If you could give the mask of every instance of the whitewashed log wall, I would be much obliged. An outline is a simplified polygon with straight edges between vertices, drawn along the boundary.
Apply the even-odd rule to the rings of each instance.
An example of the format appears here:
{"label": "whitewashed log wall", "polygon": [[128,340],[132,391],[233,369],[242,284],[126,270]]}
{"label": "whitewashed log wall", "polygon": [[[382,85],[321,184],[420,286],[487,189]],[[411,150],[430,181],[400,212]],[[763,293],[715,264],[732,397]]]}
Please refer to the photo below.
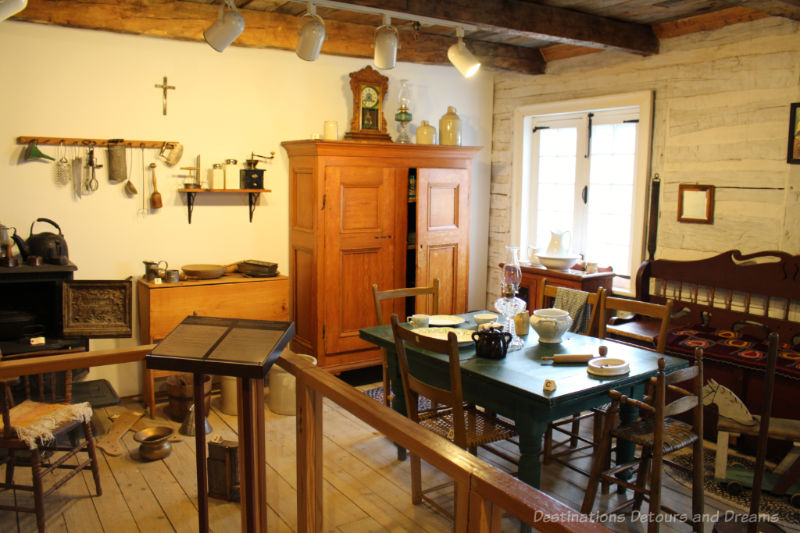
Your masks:
{"label": "whitewashed log wall", "polygon": [[[698,260],[732,248],[747,252],[776,249],[800,254],[800,166],[786,163],[790,103],[800,101],[800,23],[775,17],[661,41],[661,53],[645,58],[614,52],[604,52],[550,63],[546,75],[536,76],[497,74],[495,85],[489,257],[488,302],[499,294],[499,262],[503,261],[510,228],[513,130],[512,113],[519,106],[643,90],[655,91],[655,105],[651,175],[659,174],[662,181],[657,257]],[[713,225],[677,223],[677,192],[679,183],[711,184],[717,188]]]}

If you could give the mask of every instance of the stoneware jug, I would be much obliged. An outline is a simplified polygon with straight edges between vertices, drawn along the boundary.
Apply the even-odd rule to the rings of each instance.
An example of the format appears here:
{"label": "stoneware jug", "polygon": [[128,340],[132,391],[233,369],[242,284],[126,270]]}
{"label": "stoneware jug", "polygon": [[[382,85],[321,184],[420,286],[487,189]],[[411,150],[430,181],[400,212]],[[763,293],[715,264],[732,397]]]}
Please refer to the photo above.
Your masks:
{"label": "stoneware jug", "polygon": [[442,116],[439,122],[439,144],[444,145],[457,146],[461,145],[461,121],[456,112],[456,108],[449,105],[447,113]]}
{"label": "stoneware jug", "polygon": [[540,343],[561,343],[563,334],[568,330],[572,323],[572,319],[567,311],[555,308],[545,308],[534,311],[530,319],[531,325],[538,335]]}
{"label": "stoneware jug", "polygon": [[484,330],[473,332],[472,337],[476,344],[476,355],[480,357],[495,359],[501,359],[505,357],[512,337],[510,333],[494,328],[489,328]]}
{"label": "stoneware jug", "polygon": [[428,123],[428,121],[423,120],[421,124],[417,129],[416,136],[416,144],[427,145],[435,144],[436,133],[436,129]]}
{"label": "stoneware jug", "polygon": [[[558,231],[560,230],[551,230],[551,239],[546,251],[546,255],[550,257],[558,257],[567,256],[569,253],[569,247],[571,243],[571,232],[568,230]],[[565,237],[569,235],[569,243],[565,242]]]}

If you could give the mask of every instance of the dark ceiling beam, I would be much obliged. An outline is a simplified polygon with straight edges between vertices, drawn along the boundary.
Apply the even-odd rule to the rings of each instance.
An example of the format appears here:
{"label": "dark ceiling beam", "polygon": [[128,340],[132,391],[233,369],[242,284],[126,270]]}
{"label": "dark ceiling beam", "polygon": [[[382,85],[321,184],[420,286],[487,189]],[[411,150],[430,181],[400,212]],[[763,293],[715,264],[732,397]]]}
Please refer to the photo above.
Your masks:
{"label": "dark ceiling beam", "polygon": [[608,50],[618,50],[643,55],[650,55],[658,52],[658,40],[650,25],[630,23],[580,12],[517,0],[338,0],[342,3],[400,12],[418,16],[455,22],[476,27],[481,30],[511,33],[529,38]]}
{"label": "dark ceiling beam", "polygon": [[761,11],[770,15],[788,18],[795,20],[800,20],[800,1],[796,0],[725,0],[728,4],[741,6],[756,10]]}
{"label": "dark ceiling beam", "polygon": [[[134,0],[29,0],[26,9],[14,16],[14,20],[192,41],[203,41],[203,32],[217,17],[219,5],[184,1]],[[245,47],[295,50],[300,17],[271,12],[243,9],[246,26],[244,31],[232,45]],[[508,45],[481,42],[470,45],[485,67],[539,75],[544,72],[545,62],[539,50]],[[342,56],[372,58],[375,26],[328,20],[326,24],[327,38],[322,47],[322,53]],[[402,31],[400,35],[399,61],[425,64],[450,65],[446,49],[455,42],[453,37]]]}

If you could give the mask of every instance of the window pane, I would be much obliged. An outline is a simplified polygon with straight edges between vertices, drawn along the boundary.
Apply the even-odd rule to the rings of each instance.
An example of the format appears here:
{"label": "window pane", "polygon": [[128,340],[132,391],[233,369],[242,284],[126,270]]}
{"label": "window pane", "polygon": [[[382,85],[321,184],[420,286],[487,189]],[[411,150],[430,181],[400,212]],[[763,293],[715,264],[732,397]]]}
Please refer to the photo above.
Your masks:
{"label": "window pane", "polygon": [[555,229],[572,230],[573,222],[576,162],[576,148],[577,130],[573,127],[568,128],[552,128],[539,131],[540,141],[538,168],[537,228],[536,245],[541,248],[546,247],[550,240],[550,230]]}
{"label": "window pane", "polygon": [[592,127],[589,198],[587,216],[587,233],[586,260],[612,266],[615,272],[622,275],[630,275],[630,259],[634,173],[634,159],[637,125],[633,123],[596,125]]}

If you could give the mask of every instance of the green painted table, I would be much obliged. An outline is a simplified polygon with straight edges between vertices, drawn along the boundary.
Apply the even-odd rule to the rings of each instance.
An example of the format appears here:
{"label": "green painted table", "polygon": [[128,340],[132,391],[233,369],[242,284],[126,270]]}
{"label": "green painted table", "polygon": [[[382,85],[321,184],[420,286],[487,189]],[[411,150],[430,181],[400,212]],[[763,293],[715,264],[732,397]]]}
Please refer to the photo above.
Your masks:
{"label": "green painted table", "polygon": [[[659,354],[610,341],[571,333],[565,335],[561,344],[539,344],[537,334],[531,328],[523,349],[508,353],[505,359],[495,360],[476,357],[473,342],[461,349],[462,382],[464,399],[514,420],[519,434],[520,448],[519,479],[539,489],[541,470],[539,456],[547,423],[609,402],[608,391],[614,389],[626,395],[639,399],[643,397],[645,383],[656,374]],[[597,353],[600,345],[608,346],[608,356],[627,360],[630,364],[630,373],[622,376],[600,378],[587,374],[587,364],[565,364],[553,365],[551,361],[542,361],[542,357],[562,353]],[[392,408],[406,415],[405,402],[397,364],[391,326],[383,325],[360,329],[360,337],[387,350],[391,385],[394,396]],[[446,358],[429,352],[408,350],[409,365],[425,379],[440,386],[448,386],[448,362]],[[666,371],[670,372],[689,365],[686,360],[664,355],[666,362]],[[544,379],[554,380],[557,387],[553,393],[543,393]],[[623,409],[620,415],[623,421],[631,421],[637,413],[630,409]],[[476,325],[469,314],[465,314],[466,321],[461,327],[475,329]],[[619,459],[632,458],[633,448],[621,449]],[[403,449],[399,454],[401,459],[406,455]]]}

